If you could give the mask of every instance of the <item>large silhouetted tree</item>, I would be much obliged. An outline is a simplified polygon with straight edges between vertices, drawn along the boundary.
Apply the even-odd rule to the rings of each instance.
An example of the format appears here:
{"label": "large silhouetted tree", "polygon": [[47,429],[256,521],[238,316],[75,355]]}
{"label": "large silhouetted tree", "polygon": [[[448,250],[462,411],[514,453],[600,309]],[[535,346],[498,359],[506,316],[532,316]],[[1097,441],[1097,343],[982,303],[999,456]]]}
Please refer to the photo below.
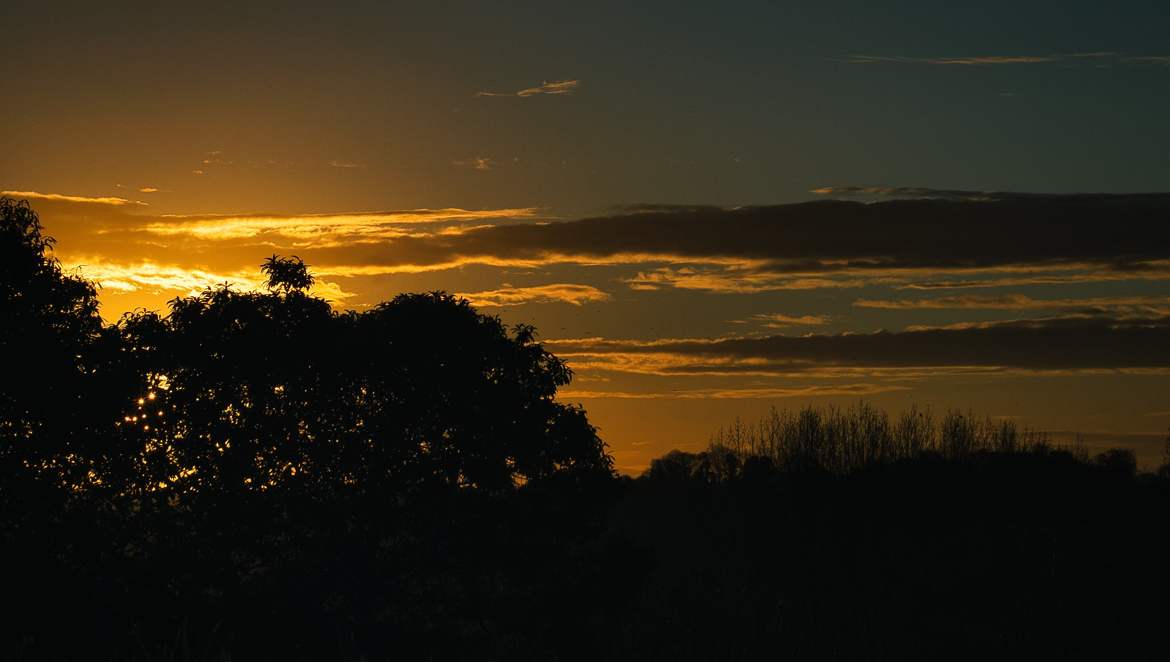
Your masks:
{"label": "large silhouetted tree", "polygon": [[324,300],[304,294],[312,279],[301,262],[274,257],[264,265],[270,277],[269,293],[240,293],[225,286],[174,301],[166,318],[146,311],[124,318],[120,325],[126,353],[144,379],[140,394],[121,415],[122,430],[142,475],[141,489],[164,485],[171,489],[245,491],[283,488],[314,491],[391,489],[434,483],[498,491],[559,473],[610,472],[610,459],[581,410],[554,401],[557,388],[569,382],[571,371],[536,342],[530,326],[509,331],[497,318],[480,315],[464,301],[442,293],[400,296],[365,313],[334,313]]}
{"label": "large silhouetted tree", "polygon": [[40,220],[27,203],[0,198],[0,323],[0,355],[5,363],[0,373],[0,459],[7,479],[18,470],[79,485],[95,477],[87,459],[102,456],[101,440],[112,419],[112,408],[116,406],[117,372],[109,369],[110,351],[115,349],[116,333],[101,323],[95,285],[80,277],[66,274],[51,253],[54,240],[43,235]]}
{"label": "large silhouetted tree", "polygon": [[5,370],[0,385],[0,451],[11,462],[56,473],[73,487],[99,486],[110,492],[246,492],[288,489],[320,494],[443,485],[496,491],[559,474],[611,474],[611,461],[583,411],[554,401],[557,388],[568,383],[571,371],[537,343],[531,326],[508,330],[497,318],[480,315],[467,302],[445,294],[402,295],[365,313],[335,313],[326,301],[307,294],[314,279],[301,259],[272,256],[260,266],[268,279],[268,292],[238,292],[225,285],[171,301],[167,315],[141,310],[125,316],[115,328],[102,326],[93,283],[62,273],[36,215],[26,204],[4,199],[0,241],[0,316],[4,317],[0,346],[15,370]]}

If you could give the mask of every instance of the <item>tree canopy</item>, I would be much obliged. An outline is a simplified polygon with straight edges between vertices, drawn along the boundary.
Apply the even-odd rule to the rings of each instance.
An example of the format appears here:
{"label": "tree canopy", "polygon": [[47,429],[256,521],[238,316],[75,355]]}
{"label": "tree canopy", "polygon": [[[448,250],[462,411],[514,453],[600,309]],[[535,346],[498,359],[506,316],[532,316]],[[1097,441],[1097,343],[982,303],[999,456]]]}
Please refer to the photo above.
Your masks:
{"label": "tree canopy", "polygon": [[139,310],[106,327],[99,319],[95,284],[62,272],[36,215],[26,203],[4,199],[0,231],[0,314],[6,320],[0,342],[4,355],[27,369],[6,370],[0,393],[4,453],[23,467],[39,467],[70,488],[140,494],[154,491],[231,493],[285,489],[324,494],[339,491],[399,490],[432,484],[497,492],[558,474],[612,474],[612,460],[581,409],[555,401],[556,391],[572,378],[568,366],[541,347],[531,326],[509,327],[448,293],[404,294],[364,312],[339,312],[308,292],[314,280],[301,258],[272,255],[260,266],[268,279],[266,292],[241,292],[225,284],[171,301],[167,313]]}

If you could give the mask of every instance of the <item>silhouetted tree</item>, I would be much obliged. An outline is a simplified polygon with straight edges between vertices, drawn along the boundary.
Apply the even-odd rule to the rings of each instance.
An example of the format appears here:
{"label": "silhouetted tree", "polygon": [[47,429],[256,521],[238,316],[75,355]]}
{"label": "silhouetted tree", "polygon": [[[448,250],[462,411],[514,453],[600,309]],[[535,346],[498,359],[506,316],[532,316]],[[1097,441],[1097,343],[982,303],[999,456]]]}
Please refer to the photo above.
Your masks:
{"label": "silhouetted tree", "polygon": [[554,401],[555,391],[572,377],[567,367],[535,342],[533,329],[521,326],[509,333],[498,319],[478,314],[467,302],[442,293],[400,296],[365,313],[334,313],[325,301],[302,293],[311,281],[301,261],[272,257],[268,262],[270,293],[240,293],[225,286],[173,301],[167,318],[146,311],[124,318],[120,325],[126,352],[144,378],[142,393],[122,416],[124,436],[140,440],[135,465],[148,468],[140,489],[162,485],[179,490],[268,490],[279,486],[315,490],[398,488],[432,482],[497,491],[564,472],[610,472],[610,460],[583,411]]}
{"label": "silhouetted tree", "polygon": [[305,292],[312,286],[315,281],[302,259],[297,256],[293,256],[286,258],[274,254],[265,260],[261,267],[262,272],[267,276],[267,287],[273,291],[281,291],[286,294],[296,291]]}
{"label": "silhouetted tree", "polygon": [[117,334],[101,324],[95,285],[82,278],[66,274],[51,253],[54,240],[43,235],[40,220],[27,202],[1,198],[0,203],[0,350],[4,365],[0,373],[0,465],[7,479],[20,467],[76,485],[91,480],[91,468],[83,459],[92,455],[112,423],[113,377],[99,354],[113,350]]}

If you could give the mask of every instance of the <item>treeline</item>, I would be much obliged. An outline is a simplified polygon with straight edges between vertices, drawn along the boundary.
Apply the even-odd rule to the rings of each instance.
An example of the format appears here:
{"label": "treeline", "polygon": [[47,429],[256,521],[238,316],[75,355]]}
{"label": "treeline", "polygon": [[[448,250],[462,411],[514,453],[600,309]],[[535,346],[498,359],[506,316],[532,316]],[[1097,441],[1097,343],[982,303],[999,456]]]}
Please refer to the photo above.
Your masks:
{"label": "treeline", "polygon": [[554,400],[572,373],[523,326],[510,328],[446,294],[403,295],[363,313],[337,312],[309,293],[313,277],[298,259],[273,256],[263,264],[269,291],[249,294],[221,286],[172,301],[166,315],[137,310],[110,326],[99,319],[95,285],[60,270],[35,213],[23,202],[0,200],[0,552],[7,617],[0,622],[0,659],[222,660],[557,659],[977,659],[1013,655],[1140,659],[1165,651],[1170,472],[1139,474],[1123,450],[1093,458],[1008,424],[914,410],[893,419],[871,407],[776,412],[757,424],[727,427],[704,453],[670,452],[637,479],[615,476],[607,451],[582,410]]}
{"label": "treeline", "polygon": [[[1082,444],[1061,445],[1053,442],[1047,433],[1018,426],[1012,419],[981,418],[970,412],[948,410],[939,418],[930,410],[914,406],[895,417],[863,401],[847,408],[807,406],[799,410],[773,410],[753,424],[738,419],[714,433],[708,449],[698,455],[675,451],[653,462],[649,471],[661,475],[682,472],[717,481],[733,477],[752,465],[788,471],[810,471],[844,474],[905,461],[932,458],[958,462],[972,462],[991,455],[1053,457],[1106,467],[1129,476],[1137,473],[1137,462],[1133,450],[1115,447],[1092,456]],[[1159,475],[1170,478],[1170,440],[1168,436]]]}

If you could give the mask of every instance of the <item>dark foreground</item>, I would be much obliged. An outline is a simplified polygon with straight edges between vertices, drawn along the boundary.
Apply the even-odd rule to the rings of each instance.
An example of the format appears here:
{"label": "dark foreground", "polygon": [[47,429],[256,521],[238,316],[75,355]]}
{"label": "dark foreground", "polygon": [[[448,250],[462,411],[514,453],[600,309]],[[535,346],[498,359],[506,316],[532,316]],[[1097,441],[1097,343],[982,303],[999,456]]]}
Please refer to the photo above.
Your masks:
{"label": "dark foreground", "polygon": [[7,616],[1,656],[8,659],[605,659],[971,659],[1023,653],[1049,658],[1162,659],[1168,614],[1170,479],[1134,473],[1123,453],[1086,463],[1060,452],[977,455],[958,462],[923,457],[838,477],[818,472],[781,472],[751,461],[719,476],[703,469],[697,456],[668,455],[642,480],[548,481],[500,497],[459,490],[321,500],[260,494],[224,499],[60,503],[50,494],[4,509],[3,540]]}
{"label": "dark foreground", "polygon": [[1130,452],[1111,452],[1094,459],[1052,449],[1042,437],[951,411],[939,420],[914,409],[895,419],[871,407],[778,413],[754,429],[737,425],[704,455],[668,454],[638,481],[614,476],[611,457],[583,411],[555,399],[572,370],[540,345],[531,326],[510,327],[443,293],[402,295],[362,313],[337,311],[309,292],[314,278],[299,258],[266,259],[267,292],[236,292],[226,285],[172,301],[167,312],[135,311],[111,326],[99,316],[96,285],[62,271],[30,205],[0,197],[0,562],[5,614],[0,620],[0,660],[767,659],[974,659],[1023,654],[1044,658],[1163,659],[1170,592],[1170,469],[1138,476]]}

